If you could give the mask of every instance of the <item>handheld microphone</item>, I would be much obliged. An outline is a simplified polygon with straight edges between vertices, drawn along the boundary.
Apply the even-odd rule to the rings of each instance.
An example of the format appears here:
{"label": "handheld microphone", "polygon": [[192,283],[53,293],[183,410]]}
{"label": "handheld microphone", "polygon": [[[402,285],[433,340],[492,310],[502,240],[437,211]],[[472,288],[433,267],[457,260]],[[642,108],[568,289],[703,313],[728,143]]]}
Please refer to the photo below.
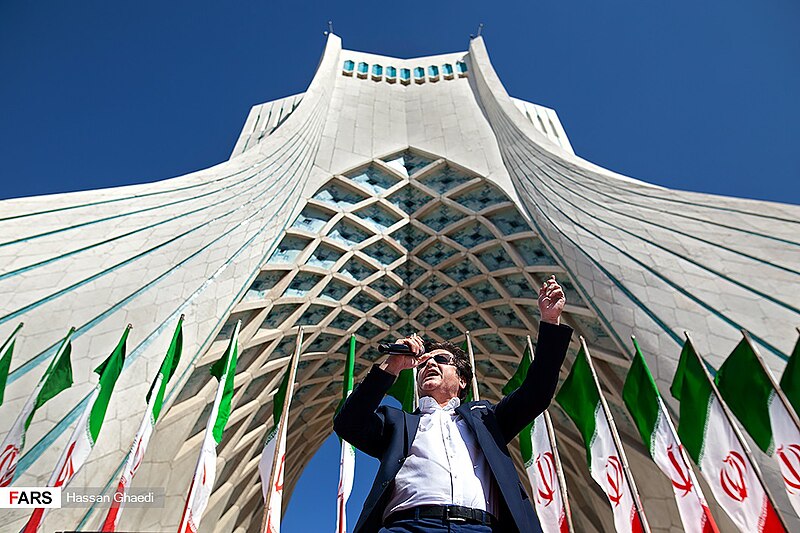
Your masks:
{"label": "handheld microphone", "polygon": [[414,355],[414,353],[410,347],[404,344],[393,344],[383,343],[378,345],[378,349],[379,353],[385,354],[396,355]]}

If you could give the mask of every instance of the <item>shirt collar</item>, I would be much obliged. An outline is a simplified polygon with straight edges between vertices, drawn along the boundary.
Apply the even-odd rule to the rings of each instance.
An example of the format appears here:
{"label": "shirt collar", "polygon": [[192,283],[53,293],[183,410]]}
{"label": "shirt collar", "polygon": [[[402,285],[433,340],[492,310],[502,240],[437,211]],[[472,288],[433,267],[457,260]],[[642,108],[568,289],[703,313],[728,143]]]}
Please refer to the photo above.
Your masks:
{"label": "shirt collar", "polygon": [[453,411],[460,406],[460,399],[457,397],[451,398],[444,407],[440,406],[436,400],[429,396],[424,396],[419,399],[419,408],[421,413],[430,414],[436,410]]}

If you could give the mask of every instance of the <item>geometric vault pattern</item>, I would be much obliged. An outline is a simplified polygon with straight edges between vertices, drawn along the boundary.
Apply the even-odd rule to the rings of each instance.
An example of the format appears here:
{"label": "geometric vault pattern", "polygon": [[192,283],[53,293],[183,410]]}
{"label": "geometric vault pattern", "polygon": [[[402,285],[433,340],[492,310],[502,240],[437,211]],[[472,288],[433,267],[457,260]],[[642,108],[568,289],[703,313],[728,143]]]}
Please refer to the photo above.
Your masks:
{"label": "geometric vault pattern", "polygon": [[[365,374],[377,355],[375,344],[414,332],[439,340],[463,341],[465,331],[471,331],[482,397],[498,400],[525,347],[525,336],[538,330],[536,291],[544,279],[555,273],[562,281],[570,303],[564,318],[611,362],[625,360],[592,311],[585,306],[564,272],[512,202],[496,187],[483,178],[442,159],[405,150],[333,177],[310,198],[219,334],[217,346],[224,347],[236,321],[242,320],[234,418],[226,432],[220,455],[236,467],[223,470],[216,487],[230,487],[230,502],[242,506],[236,524],[253,531],[260,524],[261,492],[256,468],[264,434],[264,420],[272,411],[271,399],[294,347],[296,326],[305,326],[304,352],[300,362],[290,428],[287,486],[292,488],[309,459],[331,432],[331,414],[340,400],[344,353],[349,332],[356,332],[360,348],[356,364],[356,378]],[[212,403],[198,400],[196,387],[206,384],[209,366],[219,355],[214,350],[205,357],[176,402],[192,404],[198,416],[186,449],[196,450]],[[616,377],[612,368],[601,363],[604,371]],[[578,445],[577,435],[568,435]]]}

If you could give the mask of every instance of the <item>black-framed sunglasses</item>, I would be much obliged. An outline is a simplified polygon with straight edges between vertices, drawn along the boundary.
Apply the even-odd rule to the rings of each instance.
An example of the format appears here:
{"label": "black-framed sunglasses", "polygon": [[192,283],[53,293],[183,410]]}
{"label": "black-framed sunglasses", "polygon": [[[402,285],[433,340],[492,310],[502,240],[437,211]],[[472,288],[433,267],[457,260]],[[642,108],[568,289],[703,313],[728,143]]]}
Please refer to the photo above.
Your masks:
{"label": "black-framed sunglasses", "polygon": [[452,357],[448,357],[441,354],[437,354],[432,357],[421,364],[417,365],[417,369],[421,369],[427,364],[428,360],[433,359],[437,364],[446,365],[453,365],[454,367],[454,362],[452,362]]}

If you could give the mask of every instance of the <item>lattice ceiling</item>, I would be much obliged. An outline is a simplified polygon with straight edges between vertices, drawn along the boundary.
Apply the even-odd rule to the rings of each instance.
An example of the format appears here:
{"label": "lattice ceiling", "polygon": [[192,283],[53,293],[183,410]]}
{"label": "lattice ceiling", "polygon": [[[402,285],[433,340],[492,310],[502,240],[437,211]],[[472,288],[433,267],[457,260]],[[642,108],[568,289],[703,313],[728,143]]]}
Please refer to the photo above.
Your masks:
{"label": "lattice ceiling", "polygon": [[[272,397],[295,344],[296,326],[304,325],[306,334],[291,413],[286,487],[293,487],[306,463],[331,431],[333,412],[340,398],[346,339],[355,331],[358,342],[356,377],[357,381],[377,358],[376,343],[417,332],[427,338],[463,342],[465,330],[472,333],[481,396],[499,400],[500,390],[515,370],[528,334],[535,335],[538,326],[537,289],[550,274],[556,274],[568,297],[565,320],[611,363],[625,359],[542,241],[506,195],[489,181],[450,162],[406,150],[332,177],[306,204],[233,313],[178,398],[177,403],[199,401],[197,394],[208,381],[208,367],[224,348],[237,320],[242,320],[233,414],[220,449],[223,465],[216,490],[225,487],[230,492],[229,505],[240,505],[238,525],[256,524],[249,517],[260,508],[261,493],[256,468],[266,425],[272,414]],[[194,449],[202,433],[210,404],[196,408],[200,416],[184,449]],[[601,365],[601,373],[615,375],[613,365]]]}

